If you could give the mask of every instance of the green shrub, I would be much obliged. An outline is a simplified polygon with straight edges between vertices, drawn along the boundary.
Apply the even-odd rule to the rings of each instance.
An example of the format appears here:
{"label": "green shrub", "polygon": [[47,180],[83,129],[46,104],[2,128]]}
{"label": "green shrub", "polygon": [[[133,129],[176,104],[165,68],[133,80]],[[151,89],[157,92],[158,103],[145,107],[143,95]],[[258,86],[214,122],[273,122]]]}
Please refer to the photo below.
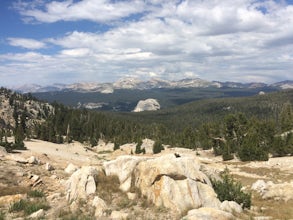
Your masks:
{"label": "green shrub", "polygon": [[0,220],[5,220],[5,215],[1,210],[0,213]]}
{"label": "green shrub", "polygon": [[244,139],[242,145],[238,151],[238,155],[241,161],[267,161],[268,159],[268,151],[264,145],[262,144],[264,141],[263,142],[259,136],[258,138],[258,134],[254,133],[250,134],[248,134]]}
{"label": "green shrub", "polygon": [[9,212],[15,212],[24,211],[25,214],[28,215],[33,213],[41,209],[48,210],[50,208],[47,204],[43,202],[31,201],[21,199],[21,200],[12,204],[9,210]]}
{"label": "green shrub", "polygon": [[157,141],[154,143],[153,150],[154,155],[155,154],[160,153],[163,149],[164,151],[164,147],[162,145],[159,141]]}
{"label": "green shrub", "polygon": [[26,194],[30,197],[37,198],[41,198],[45,196],[43,192],[38,190],[33,190],[31,191],[30,191]]}
{"label": "green shrub", "polygon": [[13,203],[10,207],[9,212],[16,212],[24,210],[26,206],[27,201],[22,199],[20,201]]}
{"label": "green shrub", "polygon": [[250,208],[251,204],[251,194],[249,193],[244,192],[241,190],[242,186],[241,183],[233,179],[233,178],[229,173],[228,169],[227,169],[221,174],[222,180],[216,180],[212,179],[212,184],[215,191],[220,201],[226,201],[224,200],[230,201],[234,201],[242,205],[243,208]]}

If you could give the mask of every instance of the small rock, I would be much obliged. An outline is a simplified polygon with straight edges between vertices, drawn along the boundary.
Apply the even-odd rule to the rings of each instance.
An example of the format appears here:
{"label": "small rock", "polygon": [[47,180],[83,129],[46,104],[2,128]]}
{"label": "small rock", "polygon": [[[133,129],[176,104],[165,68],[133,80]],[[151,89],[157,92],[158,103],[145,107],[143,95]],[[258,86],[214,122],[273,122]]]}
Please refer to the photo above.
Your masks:
{"label": "small rock", "polygon": [[96,207],[95,213],[95,217],[98,218],[102,217],[107,209],[107,206],[104,200],[103,200],[97,196],[95,196],[93,201],[92,204],[95,208]]}
{"label": "small rock", "polygon": [[7,155],[8,154],[5,148],[1,146],[0,147],[0,157],[3,157]]}
{"label": "small rock", "polygon": [[135,200],[136,199],[136,195],[137,194],[133,193],[128,192],[127,195],[128,199],[131,200]]}
{"label": "small rock", "polygon": [[127,219],[129,214],[124,212],[118,211],[113,211],[111,214],[111,219],[119,220],[123,220]]}
{"label": "small rock", "polygon": [[86,188],[85,186],[86,192],[87,195],[94,194],[96,191],[96,185],[95,180],[93,176],[88,176],[87,181]]}
{"label": "small rock", "polygon": [[30,175],[29,178],[31,181],[31,185],[34,187],[40,184],[41,182],[42,184],[42,182],[41,178],[37,175]]}
{"label": "small rock", "polygon": [[45,213],[43,209],[41,209],[33,213],[29,216],[29,218],[36,219],[38,219],[44,217]]}
{"label": "small rock", "polygon": [[36,164],[34,165],[40,164],[40,162],[35,156],[31,156],[31,157],[27,159],[27,162],[30,164]]}
{"label": "small rock", "polygon": [[238,213],[242,213],[243,211],[241,206],[237,203],[233,201],[226,201],[226,200],[222,202],[220,206],[221,210],[231,213],[235,213],[234,212]]}
{"label": "small rock", "polygon": [[49,177],[52,179],[56,179],[54,180],[58,179],[58,176],[54,174],[53,175]]}
{"label": "small rock", "polygon": [[19,171],[14,174],[18,177],[23,177],[24,175],[24,173],[20,171]]}
{"label": "small rock", "polygon": [[75,172],[75,171],[79,169],[78,166],[74,165],[75,164],[70,163],[65,169],[64,171],[69,174],[71,174]]}
{"label": "small rock", "polygon": [[74,213],[78,211],[76,210],[78,210],[80,206],[78,205],[76,201],[73,201],[70,205],[70,210]]}
{"label": "small rock", "polygon": [[257,216],[252,219],[256,220],[270,220],[274,219],[270,216]]}
{"label": "small rock", "polygon": [[257,180],[256,182],[252,184],[251,189],[256,191],[260,193],[261,194],[262,194],[266,191],[268,186],[266,182],[263,180]]}
{"label": "small rock", "polygon": [[47,162],[45,165],[45,169],[48,171],[50,171],[54,170],[54,168],[51,164]]}
{"label": "small rock", "polygon": [[54,194],[47,196],[47,199],[50,201],[57,199],[61,197],[61,193],[54,193]]}

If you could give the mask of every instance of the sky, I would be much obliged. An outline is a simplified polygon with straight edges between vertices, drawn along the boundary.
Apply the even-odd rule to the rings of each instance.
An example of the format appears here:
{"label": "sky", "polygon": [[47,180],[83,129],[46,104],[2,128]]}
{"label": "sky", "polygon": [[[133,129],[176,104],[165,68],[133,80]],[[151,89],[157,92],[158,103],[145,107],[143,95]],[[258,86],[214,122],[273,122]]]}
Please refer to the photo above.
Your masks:
{"label": "sky", "polygon": [[293,79],[293,0],[110,0],[0,0],[0,86],[13,86],[27,84],[49,85],[55,83],[100,82],[113,82],[124,77],[136,77],[143,80],[154,78],[177,80],[185,78],[199,78],[211,81],[260,82],[270,83]]}

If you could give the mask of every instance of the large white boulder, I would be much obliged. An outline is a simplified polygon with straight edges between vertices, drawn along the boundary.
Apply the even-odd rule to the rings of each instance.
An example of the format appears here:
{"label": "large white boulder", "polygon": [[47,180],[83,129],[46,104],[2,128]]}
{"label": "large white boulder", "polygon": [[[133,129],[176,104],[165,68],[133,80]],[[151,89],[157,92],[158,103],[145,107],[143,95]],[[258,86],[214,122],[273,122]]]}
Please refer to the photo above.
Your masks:
{"label": "large white boulder", "polygon": [[156,158],[143,161],[139,163],[134,172],[136,186],[140,189],[141,193],[145,196],[157,206],[164,206],[181,213],[187,210],[202,207],[213,207],[219,209],[221,204],[217,197],[217,196],[213,189],[209,179],[200,169],[200,164],[196,157],[185,155],[176,158],[174,154],[169,154]]}
{"label": "large white boulder", "polygon": [[94,167],[89,166],[85,166],[80,169],[74,172],[69,179],[66,184],[67,186],[67,199],[70,203],[78,198],[86,199],[88,195],[95,193],[96,189],[96,179],[99,171]]}
{"label": "large white boulder", "polygon": [[132,178],[132,174],[134,170],[138,163],[142,161],[148,159],[145,157],[139,157],[135,156],[123,155],[114,160],[105,162],[104,163],[103,165],[106,176],[114,175],[118,176],[120,183],[120,189],[125,192],[129,191],[129,190],[131,186]]}
{"label": "large white boulder", "polygon": [[133,111],[135,112],[150,111],[155,111],[160,109],[160,105],[158,101],[155,99],[147,99],[145,100],[140,100],[137,105]]}

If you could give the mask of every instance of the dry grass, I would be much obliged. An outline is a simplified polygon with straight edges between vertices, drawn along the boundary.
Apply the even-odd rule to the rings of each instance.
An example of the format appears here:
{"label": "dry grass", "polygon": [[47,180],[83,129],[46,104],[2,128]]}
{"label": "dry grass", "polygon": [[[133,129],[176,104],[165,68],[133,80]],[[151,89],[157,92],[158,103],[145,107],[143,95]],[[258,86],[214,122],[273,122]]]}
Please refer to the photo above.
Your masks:
{"label": "dry grass", "polygon": [[260,215],[265,216],[270,216],[274,219],[292,219],[293,217],[293,208],[292,210],[293,204],[293,200],[290,200],[286,202],[284,201],[277,201],[270,199],[271,200],[266,200],[262,199],[259,195],[255,194],[254,193],[253,204],[253,205],[259,208]]}
{"label": "dry grass", "polygon": [[[252,206],[258,210],[256,212],[248,211],[247,210],[244,214],[249,217],[245,217],[240,219],[251,219],[255,216],[270,216],[274,219],[286,220],[287,219],[293,219],[293,200],[286,201],[278,201],[271,199],[262,199],[260,195],[252,190]],[[240,172],[245,172],[245,173],[254,174],[265,177],[267,181],[272,181],[276,183],[281,182],[287,182],[293,180],[293,174],[282,172],[279,168],[249,167],[244,164],[241,164],[245,166],[239,165]],[[243,176],[239,172],[239,175],[232,175],[244,185],[242,186],[250,186],[258,180],[254,178],[250,178]]]}
{"label": "dry grass", "polygon": [[103,199],[106,203],[110,204],[112,202],[114,194],[122,194],[122,193],[119,188],[120,185],[119,180],[117,176],[106,176],[104,173],[100,172],[97,177],[97,188],[98,196]]}
{"label": "dry grass", "polygon": [[3,196],[11,195],[20,194],[24,194],[30,191],[29,187],[16,186],[2,187],[0,185],[0,197]]}

